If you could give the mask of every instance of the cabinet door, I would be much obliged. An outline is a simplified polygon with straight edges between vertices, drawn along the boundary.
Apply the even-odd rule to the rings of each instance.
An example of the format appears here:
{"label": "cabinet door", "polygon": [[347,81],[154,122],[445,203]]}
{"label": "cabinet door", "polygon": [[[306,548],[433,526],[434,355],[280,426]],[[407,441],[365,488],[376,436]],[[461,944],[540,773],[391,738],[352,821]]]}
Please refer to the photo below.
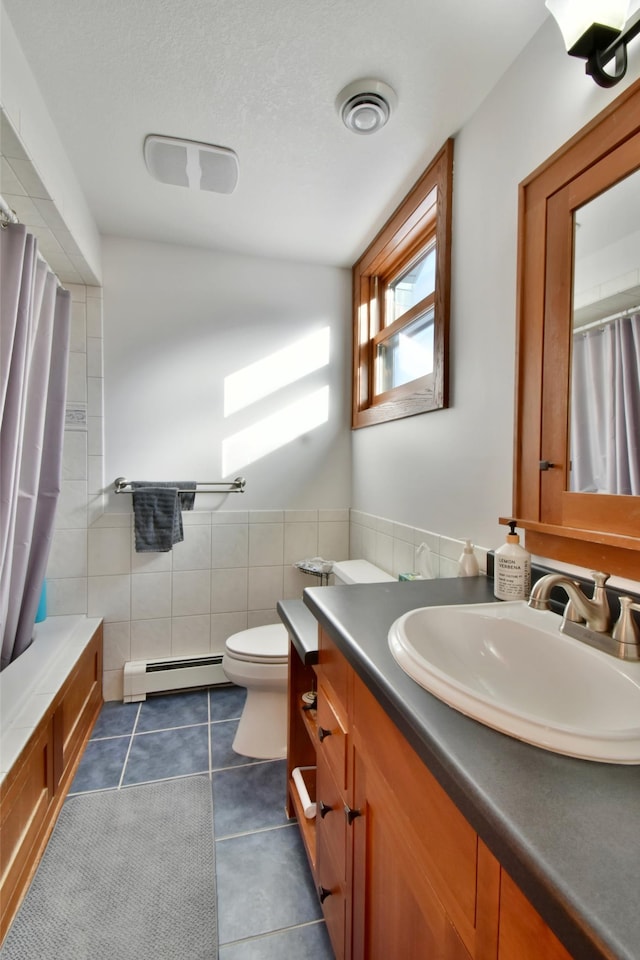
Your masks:
{"label": "cabinet door", "polygon": [[[354,750],[358,752],[369,773],[374,771],[377,779],[384,787],[389,823],[396,835],[403,837],[408,857],[419,866],[420,875],[428,878],[429,889],[433,891],[451,919],[469,952],[477,952],[477,920],[476,901],[478,877],[478,838],[475,832],[359,678],[355,678],[353,685],[353,713],[350,734]],[[368,791],[364,798],[370,805],[371,799]]]}
{"label": "cabinet door", "polygon": [[410,837],[398,824],[396,815],[397,800],[385,781],[354,752],[354,801],[361,814],[353,823],[353,960],[387,960],[394,958],[409,960],[471,960],[469,955],[430,884],[425,870],[415,856]]}
{"label": "cabinet door", "polygon": [[547,960],[571,960],[571,955],[564,947],[506,872],[501,871],[499,942],[498,960],[539,960],[543,957]]}

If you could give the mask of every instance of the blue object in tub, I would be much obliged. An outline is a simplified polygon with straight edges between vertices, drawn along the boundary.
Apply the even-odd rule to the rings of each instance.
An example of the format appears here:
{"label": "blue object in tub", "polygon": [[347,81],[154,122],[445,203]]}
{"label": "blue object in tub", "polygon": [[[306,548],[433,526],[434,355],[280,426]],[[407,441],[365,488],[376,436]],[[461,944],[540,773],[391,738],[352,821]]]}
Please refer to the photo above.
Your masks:
{"label": "blue object in tub", "polygon": [[43,583],[38,608],[36,613],[35,622],[38,623],[44,621],[47,616],[47,586],[46,579]]}

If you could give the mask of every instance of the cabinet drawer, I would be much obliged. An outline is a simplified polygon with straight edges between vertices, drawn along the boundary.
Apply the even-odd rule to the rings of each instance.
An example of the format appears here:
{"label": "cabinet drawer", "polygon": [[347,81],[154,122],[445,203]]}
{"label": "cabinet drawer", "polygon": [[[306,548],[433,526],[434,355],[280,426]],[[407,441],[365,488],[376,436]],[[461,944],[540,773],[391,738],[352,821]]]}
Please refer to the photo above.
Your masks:
{"label": "cabinet drawer", "polygon": [[318,764],[322,758],[332,773],[338,786],[342,790],[346,790],[346,775],[347,735],[346,724],[339,716],[330,699],[330,695],[324,686],[320,685],[318,689],[317,708],[317,734],[318,738],[317,749]]}
{"label": "cabinet drawer", "polygon": [[318,759],[316,801],[316,834],[317,838],[323,837],[322,844],[323,848],[329,850],[342,880],[346,879],[346,821],[344,795],[337,785],[324,758],[321,755]]}
{"label": "cabinet drawer", "polygon": [[347,661],[328,634],[321,629],[319,635],[318,665],[316,671],[321,681],[330,686],[334,694],[334,701],[337,709],[346,715],[349,705],[349,677],[351,669]]}

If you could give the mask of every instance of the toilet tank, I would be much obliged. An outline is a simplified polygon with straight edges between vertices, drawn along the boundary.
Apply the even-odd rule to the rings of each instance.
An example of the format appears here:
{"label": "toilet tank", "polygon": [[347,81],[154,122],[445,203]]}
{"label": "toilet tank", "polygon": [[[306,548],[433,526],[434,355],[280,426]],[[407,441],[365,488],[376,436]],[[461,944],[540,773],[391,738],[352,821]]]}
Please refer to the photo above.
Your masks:
{"label": "toilet tank", "polygon": [[332,572],[335,578],[335,584],[349,584],[364,583],[385,582],[396,581],[394,577],[367,561],[360,559],[341,561],[333,563]]}

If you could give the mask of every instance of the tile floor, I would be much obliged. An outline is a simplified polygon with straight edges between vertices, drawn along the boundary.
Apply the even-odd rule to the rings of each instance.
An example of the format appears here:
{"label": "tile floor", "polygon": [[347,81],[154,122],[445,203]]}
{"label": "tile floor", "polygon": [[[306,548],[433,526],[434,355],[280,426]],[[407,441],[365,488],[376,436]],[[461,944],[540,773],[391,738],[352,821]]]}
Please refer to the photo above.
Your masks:
{"label": "tile floor", "polygon": [[257,761],[234,754],[231,746],[246,693],[237,686],[156,696],[138,704],[105,703],[72,783],[69,795],[191,775],[208,773],[213,787],[220,960],[298,960],[302,955],[312,960],[334,960],[296,822],[288,821],[284,812],[286,770],[284,761]]}

